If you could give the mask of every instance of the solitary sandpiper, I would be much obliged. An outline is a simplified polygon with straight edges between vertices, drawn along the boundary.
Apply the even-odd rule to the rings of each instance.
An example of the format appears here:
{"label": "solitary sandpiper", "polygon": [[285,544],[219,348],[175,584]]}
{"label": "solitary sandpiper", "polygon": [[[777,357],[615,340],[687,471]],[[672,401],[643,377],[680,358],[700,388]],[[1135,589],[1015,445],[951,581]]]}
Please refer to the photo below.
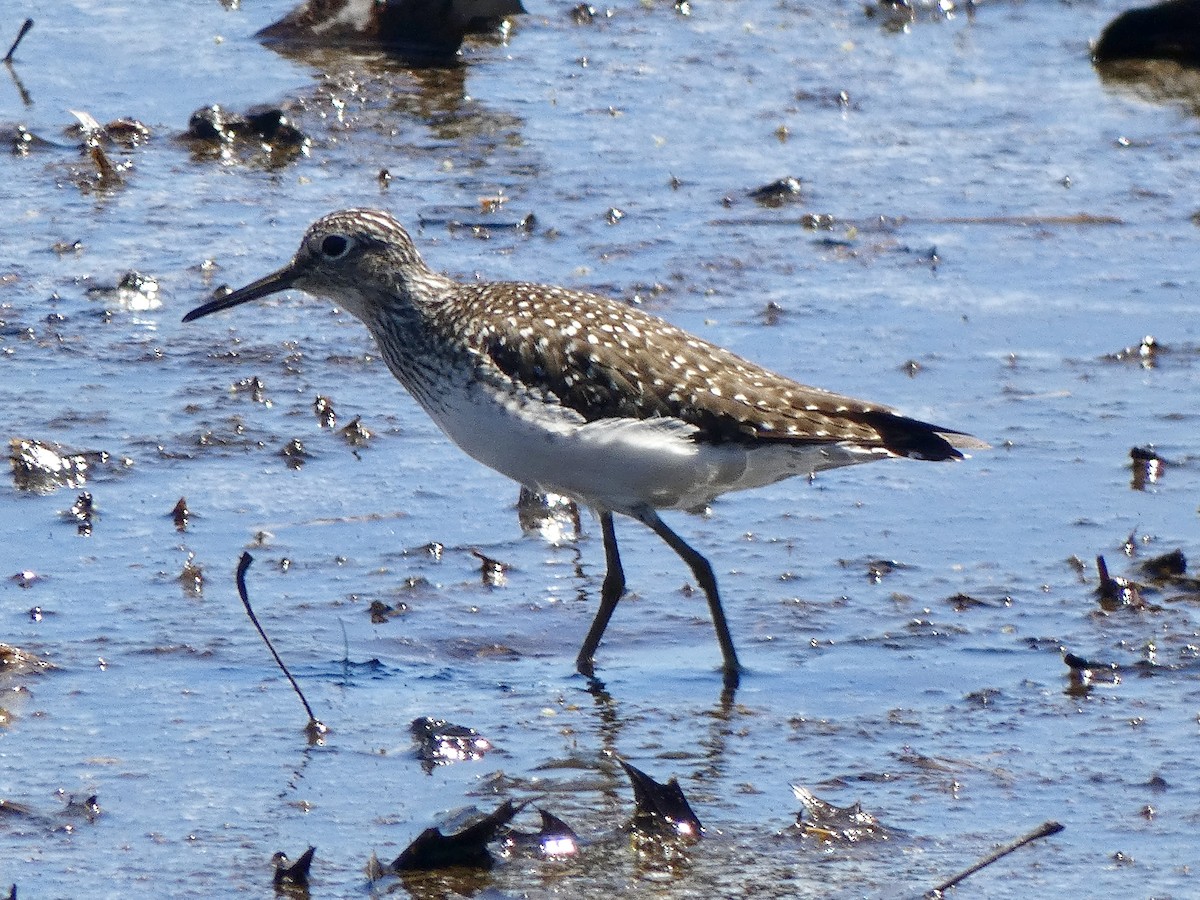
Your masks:
{"label": "solitary sandpiper", "polygon": [[593,675],[594,655],[625,587],[612,514],[634,517],[659,535],[687,564],[706,596],[721,650],[727,684],[737,684],[739,664],[710,563],[663,522],[657,510],[698,508],[727,492],[763,486],[788,477],[894,456],[937,461],[963,458],[962,450],[988,446],[968,435],[898,415],[889,408],[801,385],[624,303],[587,292],[530,283],[460,282],[427,267],[404,228],[389,214],[368,208],[330,213],[310,226],[292,260],[280,270],[188,312],[185,322],[293,287],[335,302],[366,324],[393,374],[459,448],[478,461],[532,489],[566,495],[597,511],[607,564],[598,611],[575,661],[581,674]]}

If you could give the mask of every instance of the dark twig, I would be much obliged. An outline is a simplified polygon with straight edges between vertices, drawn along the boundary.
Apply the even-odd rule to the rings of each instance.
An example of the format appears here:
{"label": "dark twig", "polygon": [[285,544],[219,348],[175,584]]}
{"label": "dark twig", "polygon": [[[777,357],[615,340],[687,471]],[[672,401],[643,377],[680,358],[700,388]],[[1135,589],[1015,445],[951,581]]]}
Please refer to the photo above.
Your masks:
{"label": "dark twig", "polygon": [[288,679],[301,701],[309,717],[309,722],[305,729],[311,739],[317,739],[328,732],[328,728],[316,718],[300,687],[273,646],[269,638],[259,622],[250,604],[245,583],[245,574],[253,560],[249,552],[244,552],[240,558],[236,574],[236,581],[239,595],[250,619],[265,643],[279,667]]}
{"label": "dark twig", "polygon": [[1057,834],[1065,828],[1062,824],[1052,821],[1047,821],[1022,837],[998,849],[958,874],[927,892],[924,896],[927,900],[935,900],[944,896],[945,892],[976,872],[1035,840]]}
{"label": "dark twig", "polygon": [[10,63],[19,44],[31,29],[34,23],[32,18],[27,18],[23,23],[15,39],[3,60],[6,63]]}

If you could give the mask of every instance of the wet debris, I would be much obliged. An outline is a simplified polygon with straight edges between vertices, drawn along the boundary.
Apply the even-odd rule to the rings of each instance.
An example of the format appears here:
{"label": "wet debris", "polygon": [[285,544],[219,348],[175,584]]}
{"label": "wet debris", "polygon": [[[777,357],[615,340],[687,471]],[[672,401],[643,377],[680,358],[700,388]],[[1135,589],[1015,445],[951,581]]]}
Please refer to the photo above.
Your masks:
{"label": "wet debris", "polygon": [[1185,66],[1200,67],[1200,0],[1169,0],[1156,5],[1124,11],[1107,25],[1093,48],[1093,61],[1100,64],[1123,60],[1169,60]]}
{"label": "wet debris", "polygon": [[0,127],[0,139],[7,145],[14,156],[23,157],[29,156],[33,152],[44,150],[61,149],[63,145],[44,139],[30,131],[22,124]]}
{"label": "wet debris", "polygon": [[989,853],[978,861],[952,877],[943,881],[923,895],[923,900],[940,900],[946,896],[946,892],[955,887],[967,878],[986,867],[993,864],[1021,848],[1037,840],[1057,834],[1064,830],[1064,826],[1054,821],[1047,821],[1023,836]]}
{"label": "wet debris", "polygon": [[1139,575],[1159,590],[1169,590],[1181,592],[1167,599],[1174,600],[1184,600],[1193,601],[1200,600],[1200,578],[1187,574],[1187,559],[1182,550],[1178,548],[1142,562],[1138,568]]}
{"label": "wet debris", "polygon": [[1122,680],[1122,675],[1130,670],[1129,667],[1114,663],[1098,662],[1084,658],[1070,652],[1063,648],[1060,652],[1064,663],[1068,668],[1068,683],[1065,693],[1070,696],[1085,697],[1090,694],[1094,685],[1099,684],[1119,685]]}
{"label": "wet debris", "polygon": [[799,201],[801,197],[802,187],[800,179],[793,176],[786,176],[748,191],[746,195],[760,205],[770,208],[778,208],[789,202]]}
{"label": "wet debris", "polygon": [[10,458],[15,486],[18,490],[41,494],[50,493],[62,487],[76,488],[82,486],[96,467],[108,463],[110,457],[107,452],[72,450],[55,443],[25,438],[10,439]]}
{"label": "wet debris", "polygon": [[230,393],[236,396],[241,395],[248,395],[253,402],[262,404],[269,408],[274,404],[265,396],[265,383],[256,375],[241,379],[231,384]]}
{"label": "wet debris", "polygon": [[761,324],[767,327],[774,327],[779,325],[786,313],[785,309],[781,304],[774,300],[770,300],[761,308],[758,314],[758,318]]}
{"label": "wet debris", "polygon": [[64,518],[77,524],[77,531],[80,536],[91,536],[96,512],[92,494],[85,491],[78,495],[70,508],[64,512]]}
{"label": "wet debris", "polygon": [[429,543],[405,550],[403,555],[426,555],[435,561],[441,561],[443,557],[445,549],[445,545],[437,541],[431,541]]}
{"label": "wet debris", "polygon": [[495,213],[500,211],[509,198],[505,196],[502,188],[494,194],[485,196],[478,197],[479,208],[481,213],[488,214]]}
{"label": "wet debris", "polygon": [[454,641],[447,650],[452,658],[468,660],[481,660],[485,659],[513,661],[521,659],[521,653],[514,648],[506,645],[492,642],[483,642],[462,638]]}
{"label": "wet debris", "polygon": [[34,818],[37,814],[32,807],[26,804],[6,799],[0,798],[0,821],[20,819]]}
{"label": "wet debris", "polygon": [[[23,157],[38,151],[78,151],[90,164],[87,169],[73,169],[72,176],[81,187],[119,185],[121,173],[131,164],[115,164],[108,158],[105,148],[115,146],[125,149],[134,147],[147,141],[151,135],[150,129],[136,119],[122,118],[101,126],[89,113],[72,111],[77,123],[66,129],[65,134],[70,143],[46,139],[30,131],[23,124],[0,126],[0,140],[7,144],[14,155]],[[106,177],[113,180],[107,185],[96,182]]]}
{"label": "wet debris", "polygon": [[110,140],[105,130],[90,114],[80,111],[70,110],[79,122],[79,130],[82,136],[81,156],[90,162],[91,166],[85,169],[74,169],[72,173],[76,185],[82,189],[110,190],[122,186],[124,182],[124,173],[132,166],[132,162],[114,163],[109,158],[104,145]]}
{"label": "wet debris", "polygon": [[217,160],[224,163],[240,161],[260,165],[268,169],[280,168],[309,153],[311,142],[308,136],[293,124],[286,111],[277,106],[263,105],[251,107],[244,113],[231,112],[218,104],[211,104],[192,112],[184,138],[197,158]]}
{"label": "wet debris", "polygon": [[524,533],[539,533],[546,540],[554,544],[576,539],[582,531],[580,512],[576,503],[564,495],[534,491],[522,486],[516,505],[519,524]]}
{"label": "wet debris", "polygon": [[593,24],[597,18],[601,18],[605,19],[613,17],[615,11],[611,8],[606,8],[599,10],[593,5],[585,3],[579,3],[570,10],[569,14],[572,21],[579,25],[586,25]]}
{"label": "wet debris", "polygon": [[11,439],[10,444],[10,457],[16,489],[46,494],[63,486],[76,487],[84,483],[90,464],[107,460],[107,454],[100,453],[69,451],[60,445],[27,439]]}
{"label": "wet debris", "polygon": [[379,600],[373,600],[367,610],[370,619],[373,624],[383,624],[392,619],[405,614],[410,610],[407,603],[401,602],[391,605]]}
{"label": "wet debris", "polygon": [[1164,792],[1172,787],[1160,773],[1156,772],[1141,786],[1157,793]]}
{"label": "wet debris", "polygon": [[462,208],[441,207],[424,213],[418,219],[421,228],[443,227],[453,234],[465,231],[478,238],[486,240],[490,238],[492,232],[501,231],[533,234],[539,224],[536,215],[531,212],[520,218],[478,220],[474,218],[478,210],[472,209],[464,215]]}
{"label": "wet debris", "polygon": [[32,570],[22,570],[10,576],[9,580],[15,583],[21,588],[26,589],[32,586],[36,582],[41,580],[42,576]]}
{"label": "wet debris", "polygon": [[26,804],[6,799],[0,799],[0,823],[7,820],[20,821],[48,831],[73,832],[77,822],[94,823],[102,812],[97,795],[93,794],[83,799],[79,799],[60,790],[56,794],[66,805],[55,813],[43,814]]}
{"label": "wet debris", "polygon": [[350,446],[355,448],[364,446],[373,438],[374,434],[362,424],[361,417],[357,416],[338,432],[341,436]]}
{"label": "wet debris", "polygon": [[1152,335],[1147,335],[1138,344],[1129,346],[1103,356],[1103,360],[1118,362],[1130,362],[1135,363],[1146,369],[1151,369],[1157,367],[1159,354],[1169,353],[1170,349],[1162,345]]}
{"label": "wet debris", "polygon": [[92,823],[101,815],[102,811],[96,794],[92,794],[81,800],[76,799],[74,795],[68,795],[64,797],[66,804],[61,815],[66,818],[80,820]]}
{"label": "wet debris", "polygon": [[656,781],[652,777],[624,761],[619,760],[633,787],[635,810],[628,829],[635,834],[656,839],[682,839],[687,842],[693,842],[702,838],[704,828],[690,807],[678,782],[673,776],[665,785]]}
{"label": "wet debris", "polygon": [[380,867],[382,874],[412,871],[427,871],[459,867],[485,870],[494,867],[495,859],[486,847],[515,816],[521,807],[507,799],[497,810],[454,833],[446,835],[437,827],[426,828],[389,866]]}
{"label": "wet debris", "polygon": [[125,273],[115,285],[96,285],[88,288],[86,294],[89,299],[105,301],[127,311],[138,312],[159,309],[162,305],[159,282],[153,277],[134,270]]}
{"label": "wet debris", "polygon": [[1131,489],[1139,491],[1145,491],[1147,486],[1157,484],[1165,474],[1167,462],[1155,452],[1153,445],[1143,447],[1134,447],[1130,449],[1131,471]]}
{"label": "wet debris", "polygon": [[504,838],[503,849],[506,855],[531,851],[542,858],[550,859],[570,857],[578,854],[580,849],[579,838],[570,826],[558,817],[538,807],[537,811],[541,818],[541,828],[535,834],[510,830]]}
{"label": "wet debris", "polygon": [[964,695],[964,700],[972,706],[981,709],[988,708],[994,706],[997,701],[1003,698],[1003,692],[996,688],[983,688],[976,691],[969,692]]}
{"label": "wet debris", "polygon": [[1099,578],[1099,584],[1095,592],[1101,608],[1106,612],[1113,612],[1123,608],[1143,610],[1150,607],[1142,597],[1142,588],[1139,584],[1123,577],[1110,575],[1105,559],[1099,554],[1096,558],[1096,566]]}
{"label": "wet debris", "polygon": [[294,469],[300,469],[311,456],[298,438],[293,438],[279,451],[279,455],[284,458],[289,468]]}
{"label": "wet debris", "polygon": [[1182,550],[1178,548],[1140,563],[1139,571],[1145,577],[1154,582],[1170,582],[1182,577],[1186,574],[1187,560]]}
{"label": "wet debris", "polygon": [[307,896],[311,866],[315,853],[315,847],[311,846],[294,861],[290,860],[286,853],[280,851],[275,853],[271,859],[274,867],[273,885],[279,891],[297,896]]}
{"label": "wet debris", "polygon": [[0,642],[0,676],[5,678],[18,677],[30,674],[39,674],[56,668],[52,663],[18,647]]}
{"label": "wet debris", "polygon": [[60,240],[51,245],[50,250],[58,256],[63,256],[69,253],[78,254],[82,253],[86,247],[81,240],[68,241],[70,240]]}
{"label": "wet debris", "polygon": [[803,837],[811,838],[826,844],[850,844],[868,841],[886,841],[894,836],[893,832],[881,824],[876,817],[864,811],[860,803],[856,802],[847,807],[838,807],[819,798],[808,789],[798,785],[791,785],[792,792],[801,805],[794,828]]}
{"label": "wet debris", "polygon": [[173,520],[174,526],[177,531],[182,532],[186,531],[192,514],[187,504],[186,498],[181,496],[173,508],[170,514]]}
{"label": "wet debris", "polygon": [[279,668],[288,680],[303,706],[308,716],[308,721],[304,729],[309,745],[316,746],[323,745],[330,730],[325,724],[316,718],[299,685],[274,647],[253,610],[247,591],[245,576],[254,558],[248,553],[243,551],[236,570],[235,581],[239,597],[248,616]]}
{"label": "wet debris", "polygon": [[333,429],[336,425],[337,420],[336,413],[333,407],[332,401],[328,398],[320,395],[317,395],[313,405],[314,413],[321,428]]}
{"label": "wet debris", "polygon": [[865,575],[871,583],[878,584],[885,578],[897,571],[909,568],[906,564],[893,560],[870,558],[864,561],[843,559],[837,560],[840,566],[847,569],[855,568],[862,566],[865,570]]}
{"label": "wet debris", "polygon": [[1005,597],[1002,603],[998,604],[960,592],[946,598],[945,602],[958,612],[964,612],[971,609],[980,608],[1011,607],[1011,598]]}
{"label": "wet debris", "polygon": [[[16,51],[20,43],[33,27],[35,21],[31,18],[26,18],[22,24],[15,38],[3,60],[4,63],[8,64],[12,63]],[[15,885],[13,891],[15,894]]]}
{"label": "wet debris", "polygon": [[[1122,543],[1121,548],[1122,552],[1128,557],[1133,558],[1138,554],[1139,544],[1139,540],[1135,529],[1129,533]],[[1140,542],[1146,542],[1151,539],[1147,536],[1143,536]]]}
{"label": "wet debris", "polygon": [[1158,646],[1152,641],[1148,641],[1140,648],[1141,658],[1130,662],[1115,662],[1090,659],[1071,652],[1065,647],[1057,648],[1068,671],[1068,682],[1064,694],[1075,697],[1087,697],[1097,684],[1119,685],[1125,677],[1150,678],[1167,672],[1186,672],[1192,675],[1200,670],[1192,653],[1181,660],[1167,664],[1158,661]]}
{"label": "wet debris", "polygon": [[472,549],[471,554],[481,561],[480,571],[482,583],[486,586],[493,587],[502,587],[507,581],[507,564],[487,556],[477,549]]}
{"label": "wet debris", "polygon": [[922,18],[932,21],[950,20],[961,9],[965,10],[968,16],[973,14],[977,0],[907,0],[877,0],[864,6],[864,13],[869,18],[879,20],[882,28],[890,32],[903,32]]}
{"label": "wet debris", "polygon": [[417,754],[427,775],[437,766],[464,761],[475,761],[481,759],[494,748],[492,743],[472,728],[451,723],[441,719],[422,716],[413,720],[409,727],[417,746]]}
{"label": "wet debris", "polygon": [[195,553],[189,552],[177,580],[187,593],[197,596],[203,594],[204,580],[203,569],[195,563]]}
{"label": "wet debris", "polygon": [[259,31],[255,36],[268,45],[346,47],[381,47],[409,60],[431,64],[451,64],[466,35],[507,34],[506,18],[526,12],[519,0],[305,0],[283,18]]}
{"label": "wet debris", "polygon": [[129,117],[119,118],[101,126],[95,119],[86,113],[71,111],[77,117],[77,123],[67,128],[66,135],[84,143],[91,137],[103,143],[131,149],[149,141],[152,135],[151,129],[139,120]]}

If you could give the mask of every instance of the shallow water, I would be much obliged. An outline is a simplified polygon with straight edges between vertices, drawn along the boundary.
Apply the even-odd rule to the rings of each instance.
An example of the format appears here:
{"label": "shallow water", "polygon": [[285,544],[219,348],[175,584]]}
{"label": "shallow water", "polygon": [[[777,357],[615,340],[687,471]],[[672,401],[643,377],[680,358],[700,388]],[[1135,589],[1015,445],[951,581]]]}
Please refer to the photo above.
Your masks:
{"label": "shallow water", "polygon": [[[29,896],[208,895],[267,890],[272,852],[317,845],[313,895],[365,894],[367,856],[388,860],[452,809],[532,798],[570,823],[589,844],[571,863],[506,862],[468,890],[495,896],[914,896],[1045,819],[1067,829],[970,878],[959,896],[1188,896],[1196,892],[1197,601],[1150,594],[1157,609],[1101,611],[1093,559],[1102,553],[1116,574],[1175,547],[1197,555],[1195,205],[1200,135],[1188,110],[1099,80],[1087,44],[1122,7],[1117,2],[981,4],[976,13],[888,32],[857,3],[696,3],[685,17],[666,3],[626,4],[582,27],[564,4],[535,7],[505,43],[470,43],[457,71],[413,71],[375,54],[324,53],[290,60],[251,39],[287,2],[236,9],[171,1],[140,8],[73,2],[52,18],[19,0],[9,22],[39,16],[12,69],[32,103],[0,73],[0,118],[64,144],[70,109],[141,119],[155,131],[150,143],[112,156],[131,165],[120,187],[100,188],[74,148],[0,157],[0,389],[7,434],[111,454],[84,486],[37,494],[0,483],[0,585],[7,642],[54,662],[48,674],[1,673],[10,723],[0,727],[0,799],[30,805],[38,815],[0,817],[0,882]],[[995,448],[957,466],[884,462],[722,499],[709,515],[670,519],[714,564],[747,673],[733,703],[722,702],[713,629],[683,567],[645,528],[618,521],[630,587],[597,658],[603,694],[571,671],[604,575],[598,527],[586,515],[578,542],[523,534],[514,511],[517,489],[452,448],[387,373],[355,320],[291,294],[185,327],[179,317],[223,282],[238,286],[284,262],[316,215],[352,204],[384,206],[408,224],[430,263],[465,277],[530,279],[610,291],[802,381],[874,399],[989,440]],[[274,169],[255,153],[206,160],[177,139],[194,108],[283,102],[313,142],[309,155]],[[708,835],[680,860],[639,857],[616,832],[633,811],[618,755],[659,778],[678,776]],[[883,844],[823,847],[788,832],[798,810],[789,782],[842,806],[856,800],[898,834]],[[407,727],[420,714],[474,726],[498,748],[482,760],[421,771]],[[332,734],[324,747],[306,747],[303,712],[242,613],[232,578],[243,548],[256,557],[247,580],[258,614]],[[1074,691],[1059,648],[1099,662],[1159,664]],[[535,231],[450,229],[446,221],[487,221],[478,200],[503,192],[502,224],[535,213]],[[376,436],[360,450],[317,422],[316,395],[330,397],[341,427],[357,415]],[[768,210],[744,193],[787,174],[803,179],[803,201]],[[1161,481],[1132,490],[1129,448],[1151,444],[1169,462]],[[159,280],[158,298],[91,292],[133,269]],[[1169,348],[1152,367],[1105,357],[1150,335]],[[100,799],[95,822],[63,816],[59,793]],[[85,489],[98,510],[88,537],[64,513]],[[509,566],[503,586],[485,585],[474,549]],[[403,615],[373,625],[370,603],[408,604]],[[296,438],[309,454],[297,469],[279,451]],[[800,226],[806,212],[835,216],[827,232]],[[194,515],[179,533],[170,511],[183,496]],[[179,578],[193,554],[204,584]],[[231,386],[257,375],[264,398]]]}

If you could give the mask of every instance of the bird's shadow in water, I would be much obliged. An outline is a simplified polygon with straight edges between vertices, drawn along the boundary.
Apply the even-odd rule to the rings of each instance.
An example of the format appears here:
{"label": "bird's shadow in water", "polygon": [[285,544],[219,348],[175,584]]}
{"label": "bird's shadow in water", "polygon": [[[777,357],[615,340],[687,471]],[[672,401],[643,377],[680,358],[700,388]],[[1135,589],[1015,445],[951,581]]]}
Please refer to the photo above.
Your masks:
{"label": "bird's shadow in water", "polygon": [[[720,777],[727,768],[727,742],[737,710],[735,703],[738,683],[727,678],[713,707],[708,712],[671,710],[667,713],[695,723],[708,722],[706,727],[697,727],[690,739],[690,744],[697,749],[697,768],[703,769],[709,777]],[[589,676],[585,690],[591,695],[597,718],[596,729],[599,739],[599,758],[609,761],[602,768],[606,777],[612,778],[614,791],[623,788],[626,778],[622,769],[615,761],[626,756],[621,751],[621,736],[627,725],[618,702],[602,680],[594,676]],[[681,711],[688,714],[680,716]]]}

